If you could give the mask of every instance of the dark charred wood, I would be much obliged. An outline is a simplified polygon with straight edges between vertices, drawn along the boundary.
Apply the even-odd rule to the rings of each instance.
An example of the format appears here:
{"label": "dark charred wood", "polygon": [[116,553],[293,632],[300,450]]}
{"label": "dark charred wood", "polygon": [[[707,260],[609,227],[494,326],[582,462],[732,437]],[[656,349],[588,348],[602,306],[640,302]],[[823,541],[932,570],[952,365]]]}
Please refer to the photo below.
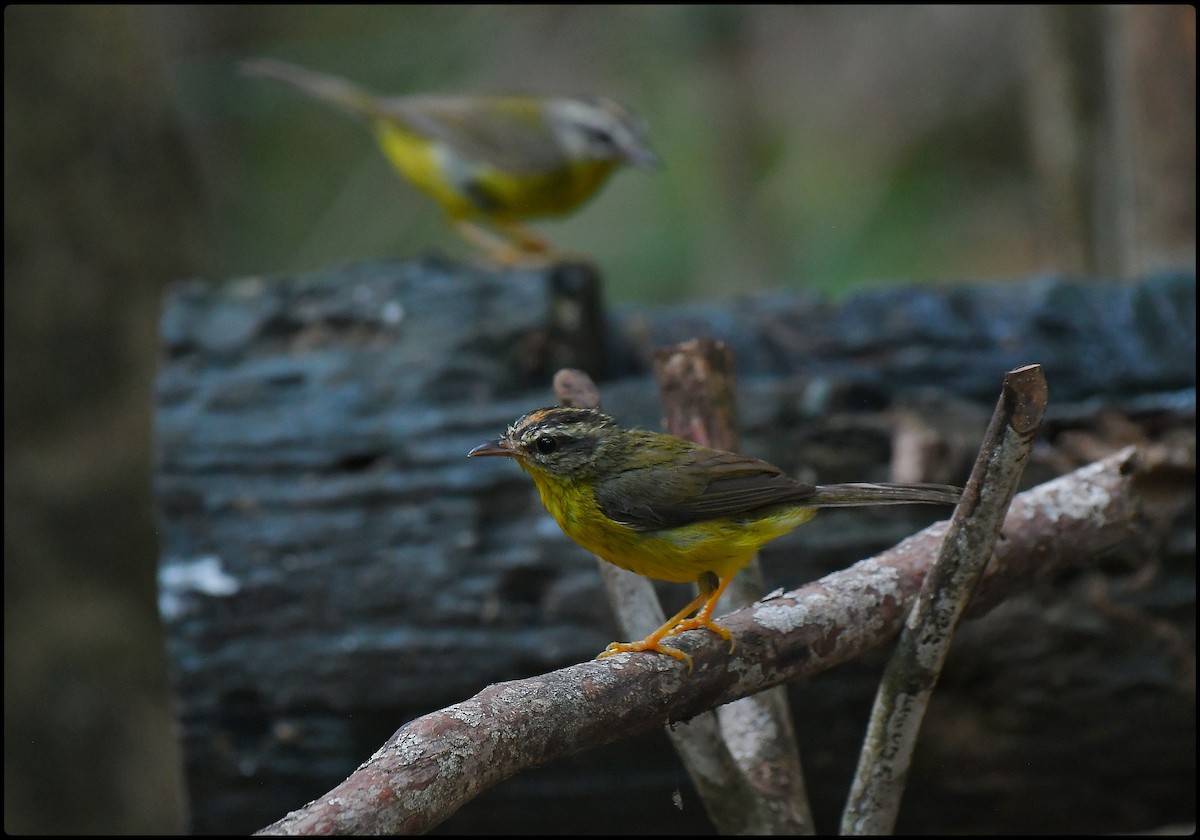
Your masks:
{"label": "dark charred wood", "polygon": [[[527,410],[555,402],[550,378],[559,367],[578,366],[598,378],[605,409],[626,424],[657,428],[661,415],[650,370],[654,347],[706,335],[735,350],[741,448],[812,482],[890,480],[904,435],[915,435],[903,479],[961,483],[970,468],[1003,372],[1027,363],[1043,364],[1051,402],[1023,489],[1134,443],[1158,445],[1172,466],[1145,489],[1155,500],[1184,500],[1134,544],[1116,545],[1094,569],[1040,579],[1032,557],[1030,589],[962,626],[926,720],[897,829],[903,832],[1068,832],[1137,830],[1194,819],[1195,759],[1195,279],[1167,274],[1124,285],[1055,279],[864,293],[837,305],[789,294],[664,309],[601,309],[598,282],[590,266],[495,272],[430,261],[346,265],[320,274],[176,286],[162,310],[163,360],[156,393],[157,493],[161,544],[160,599],[175,679],[194,831],[244,833],[263,827],[335,786],[407,721],[474,695],[491,683],[534,675],[589,659],[616,637],[593,561],[548,520],[528,480],[512,463],[464,456]],[[511,778],[467,805],[438,832],[711,832],[662,733],[651,732]],[[879,652],[789,688],[818,829],[832,831],[845,796],[884,654]],[[768,588],[792,588],[873,554],[946,514],[943,510],[898,507],[825,513],[762,552]],[[662,585],[666,606],[687,600],[686,587]]]}

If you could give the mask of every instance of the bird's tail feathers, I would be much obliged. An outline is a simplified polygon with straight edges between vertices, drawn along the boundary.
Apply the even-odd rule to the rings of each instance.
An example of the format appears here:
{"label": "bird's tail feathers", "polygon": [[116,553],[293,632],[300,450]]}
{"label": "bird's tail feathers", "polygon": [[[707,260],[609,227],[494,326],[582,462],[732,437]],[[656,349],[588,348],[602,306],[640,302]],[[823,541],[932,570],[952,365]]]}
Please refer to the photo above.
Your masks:
{"label": "bird's tail feathers", "polygon": [[288,84],[301,92],[358,116],[375,114],[378,110],[375,98],[350,82],[335,76],[320,73],[279,60],[264,58],[248,60],[240,64],[241,71],[247,75],[278,80]]}
{"label": "bird's tail feathers", "polygon": [[851,483],[816,486],[812,503],[819,507],[834,507],[922,503],[956,505],[962,496],[961,488],[948,485],[930,484]]}

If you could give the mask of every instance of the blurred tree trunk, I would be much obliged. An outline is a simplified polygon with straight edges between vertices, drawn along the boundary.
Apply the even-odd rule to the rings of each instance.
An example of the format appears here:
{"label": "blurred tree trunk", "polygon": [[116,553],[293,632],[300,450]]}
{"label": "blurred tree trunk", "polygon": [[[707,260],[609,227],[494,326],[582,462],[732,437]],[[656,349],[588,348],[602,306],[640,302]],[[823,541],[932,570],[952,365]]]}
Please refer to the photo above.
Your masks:
{"label": "blurred tree trunk", "polygon": [[1196,103],[1195,7],[1191,5],[1113,5],[1104,8],[1106,107],[1104,133],[1114,165],[1111,171],[1097,170],[1098,183],[1096,225],[1097,269],[1102,273],[1127,278],[1164,265],[1195,265],[1196,199]]}
{"label": "blurred tree trunk", "polygon": [[151,384],[157,360],[157,315],[162,285],[196,271],[202,212],[183,132],[171,108],[162,45],[146,35],[138,6],[7,6],[4,19],[4,293],[5,559],[5,830],[25,834],[159,834],[179,831],[183,824],[179,749],[174,737],[162,627],[155,608],[156,541],[150,492]]}
{"label": "blurred tree trunk", "polygon": [[1042,195],[1042,244],[1047,262],[1073,266],[1090,275],[1128,279],[1165,267],[1194,266],[1196,218],[1195,10],[1193,6],[1124,5],[1116,6],[1044,6],[1029,9],[1019,49],[1026,65],[1025,95],[1030,152]]}

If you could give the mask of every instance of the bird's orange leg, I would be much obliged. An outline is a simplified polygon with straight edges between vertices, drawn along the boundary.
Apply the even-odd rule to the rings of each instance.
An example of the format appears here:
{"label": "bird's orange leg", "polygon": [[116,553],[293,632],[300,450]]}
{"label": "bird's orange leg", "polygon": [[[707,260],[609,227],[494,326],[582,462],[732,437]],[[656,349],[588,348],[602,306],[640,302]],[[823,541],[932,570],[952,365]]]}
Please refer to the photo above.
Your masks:
{"label": "bird's orange leg", "polygon": [[528,254],[535,254],[552,255],[555,249],[546,239],[529,227],[516,221],[497,222],[497,227],[502,231],[507,234],[521,251]]}
{"label": "bird's orange leg", "polygon": [[704,627],[730,643],[729,652],[733,651],[736,643],[728,629],[710,619],[721,596],[737,572],[727,576],[713,586],[715,575],[707,574],[700,579],[701,595],[697,600],[703,599],[703,605],[695,617],[678,621],[674,627],[668,631],[667,636]]}
{"label": "bird's orange leg", "polygon": [[467,219],[458,218],[452,220],[455,231],[463,238],[482,251],[493,261],[500,264],[508,264],[514,261],[520,250],[512,243],[492,233],[482,226]]}
{"label": "bird's orange leg", "polygon": [[551,246],[531,229],[516,222],[495,223],[504,236],[499,236],[479,224],[468,219],[459,218],[452,220],[455,231],[477,248],[484,252],[492,263],[504,266],[540,266],[550,262],[554,252]]}
{"label": "bird's orange leg", "polygon": [[660,640],[672,633],[674,628],[687,616],[700,607],[708,596],[704,591],[682,609],[642,640],[633,642],[614,642],[598,655],[598,659],[624,652],[654,651],[665,654],[687,664],[690,673],[692,669],[692,660],[689,655],[680,650],[662,645]]}
{"label": "bird's orange leg", "polygon": [[[690,630],[704,628],[731,642],[730,651],[734,649],[735,643],[729,630],[710,619],[717,602],[733,578],[733,573],[715,584],[716,576],[706,573],[699,581],[701,591],[699,595],[657,629],[641,641],[620,643],[612,642],[597,658],[602,658],[622,652],[654,651],[668,655],[687,664],[690,673],[693,661],[689,655],[677,649],[663,645],[661,641],[665,637]],[[695,618],[687,618],[691,613],[699,609]]]}

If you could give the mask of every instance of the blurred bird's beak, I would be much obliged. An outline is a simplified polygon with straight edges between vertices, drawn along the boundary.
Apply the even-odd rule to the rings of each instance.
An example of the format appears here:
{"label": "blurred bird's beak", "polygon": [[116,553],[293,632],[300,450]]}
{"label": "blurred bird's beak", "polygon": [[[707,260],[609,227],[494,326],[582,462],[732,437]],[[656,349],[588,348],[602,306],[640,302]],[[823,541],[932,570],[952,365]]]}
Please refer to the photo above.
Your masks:
{"label": "blurred bird's beak", "polygon": [[656,153],[645,147],[641,147],[629,151],[627,158],[629,162],[638,168],[645,169],[659,169],[663,167],[662,161]]}
{"label": "blurred bird's beak", "polygon": [[500,456],[517,457],[517,452],[513,450],[507,440],[502,438],[479,445],[468,452],[468,457],[483,456]]}

